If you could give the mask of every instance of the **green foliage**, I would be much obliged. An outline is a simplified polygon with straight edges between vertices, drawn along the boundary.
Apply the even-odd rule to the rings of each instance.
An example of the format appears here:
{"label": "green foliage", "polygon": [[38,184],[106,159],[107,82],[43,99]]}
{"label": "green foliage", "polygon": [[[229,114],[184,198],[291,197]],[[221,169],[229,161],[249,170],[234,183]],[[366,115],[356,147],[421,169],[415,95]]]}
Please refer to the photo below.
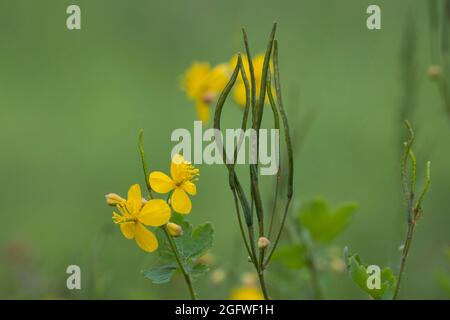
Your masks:
{"label": "green foliage", "polygon": [[305,267],[307,260],[307,247],[303,244],[295,244],[293,245],[286,245],[280,248],[274,253],[272,257],[273,261],[278,261],[282,263],[285,267],[293,269],[299,269]]}
{"label": "green foliage", "polygon": [[391,269],[387,267],[381,270],[381,282],[380,289],[369,289],[367,285],[367,281],[370,275],[367,271],[368,265],[363,263],[358,255],[354,254],[346,258],[347,268],[350,275],[355,284],[374,299],[380,299],[387,300],[392,299],[396,285],[397,281]]}
{"label": "green foliage", "polygon": [[174,264],[165,264],[157,265],[143,272],[144,276],[145,277],[149,279],[154,283],[156,284],[160,284],[169,282],[174,272],[175,271],[176,271],[178,267],[176,263]]}
{"label": "green foliage", "polygon": [[[214,233],[211,224],[207,223],[199,226],[193,229],[191,224],[183,219],[180,215],[174,215],[173,222],[179,224],[183,229],[183,235],[173,238],[175,244],[178,250],[180,259],[186,272],[194,279],[203,275],[209,271],[209,266],[198,262],[198,258],[207,252],[212,246]],[[175,271],[181,271],[177,262],[177,258],[172,249],[170,243],[162,230],[157,230],[157,235],[159,243],[159,260],[156,265],[143,272],[144,277],[156,284],[169,282]]]}
{"label": "green foliage", "polygon": [[331,210],[325,200],[321,198],[316,198],[305,205],[301,208],[298,217],[300,225],[308,230],[312,238],[318,242],[327,243],[331,242],[335,237],[342,233],[349,223],[357,207],[356,203],[349,203],[343,204],[333,212]]}

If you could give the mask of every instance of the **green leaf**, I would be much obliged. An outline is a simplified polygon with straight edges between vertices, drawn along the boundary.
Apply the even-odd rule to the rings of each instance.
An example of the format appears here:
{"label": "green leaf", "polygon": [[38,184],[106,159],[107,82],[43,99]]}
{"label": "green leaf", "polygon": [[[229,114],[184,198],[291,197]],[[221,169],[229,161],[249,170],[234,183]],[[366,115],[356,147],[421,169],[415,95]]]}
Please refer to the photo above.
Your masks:
{"label": "green leaf", "polygon": [[166,264],[162,265],[158,265],[151,268],[143,272],[144,277],[151,280],[154,284],[159,284],[166,283],[170,281],[174,271],[178,269],[178,266],[173,264]]}
{"label": "green leaf", "polygon": [[[208,251],[212,246],[214,233],[211,224],[207,223],[199,226],[193,230],[192,225],[188,222],[180,215],[173,215],[172,221],[180,225],[183,229],[183,235],[173,238],[175,244],[178,250],[180,258],[185,269],[194,279],[209,271],[208,265],[198,264],[197,259]],[[158,239],[159,245],[158,251],[159,255],[159,261],[157,265],[144,272],[144,276],[156,283],[164,283],[170,281],[173,271],[179,270],[179,265],[165,234],[163,230],[157,229],[155,232]]]}
{"label": "green leaf", "polygon": [[308,230],[312,238],[317,241],[324,243],[329,243],[337,236],[342,233],[349,223],[357,207],[356,203],[347,203],[342,205],[332,213],[325,200],[321,198],[316,198],[302,207],[299,213],[299,223]]}
{"label": "green leaf", "polygon": [[275,252],[272,257],[273,261],[278,261],[282,263],[285,267],[293,269],[298,269],[302,268],[306,265],[307,253],[307,249],[305,245],[301,244],[295,245],[288,245],[278,248]]}
{"label": "green leaf", "polygon": [[209,266],[205,264],[196,264],[190,269],[190,273],[193,278],[195,279],[204,275],[210,270]]}
{"label": "green leaf", "polygon": [[212,225],[208,223],[203,225],[198,226],[192,233],[191,237],[184,239],[184,243],[183,250],[186,258],[190,258],[195,259],[206,253],[212,246],[213,240],[213,230]]}
{"label": "green leaf", "polygon": [[385,300],[392,299],[394,292],[397,280],[392,271],[389,267],[382,269],[380,273],[380,288],[369,289],[367,282],[368,279],[371,274],[367,272],[368,265],[362,263],[358,255],[355,254],[348,257],[347,264],[347,268],[350,275],[353,281],[365,292],[375,299],[381,299]]}

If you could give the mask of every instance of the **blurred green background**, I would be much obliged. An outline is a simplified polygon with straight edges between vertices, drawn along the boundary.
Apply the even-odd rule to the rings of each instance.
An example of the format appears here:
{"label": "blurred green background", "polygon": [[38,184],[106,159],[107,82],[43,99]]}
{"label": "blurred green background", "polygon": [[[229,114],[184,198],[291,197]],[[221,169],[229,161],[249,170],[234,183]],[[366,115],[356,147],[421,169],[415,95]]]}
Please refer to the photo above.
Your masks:
{"label": "blurred green background", "polygon": [[[142,277],[140,271],[154,263],[155,255],[145,254],[131,241],[126,241],[111,221],[111,209],[105,205],[104,194],[111,192],[125,194],[130,185],[137,182],[144,186],[137,147],[138,129],[144,128],[144,144],[151,169],[168,170],[171,147],[170,136],[173,129],[183,127],[192,129],[195,113],[193,104],[180,89],[180,76],[193,61],[209,61],[213,64],[229,60],[234,53],[243,50],[240,27],[246,26],[253,53],[263,52],[273,20],[277,20],[282,80],[288,107],[313,112],[315,116],[304,144],[295,161],[295,207],[314,196],[321,195],[334,205],[351,199],[359,204],[358,212],[346,232],[335,241],[338,246],[349,245],[352,252],[359,252],[367,262],[397,268],[399,260],[398,248],[404,236],[406,214],[402,204],[399,174],[399,158],[405,133],[401,113],[405,84],[401,74],[405,56],[401,54],[408,17],[414,29],[417,86],[414,91],[409,118],[417,129],[418,138],[415,150],[421,163],[427,158],[432,160],[432,186],[425,204],[425,213],[417,228],[402,288],[401,298],[448,298],[435,277],[440,270],[450,272],[450,265],[443,252],[449,242],[450,206],[450,125],[435,84],[427,78],[426,71],[431,62],[427,1],[304,0],[298,1],[161,1],[64,1],[1,0],[0,5],[0,187],[2,219],[0,225],[0,298],[187,298],[184,284],[179,276],[172,284],[157,286]],[[243,249],[235,252],[239,235],[225,167],[203,165],[193,212],[189,217],[195,224],[210,221],[215,227],[214,266],[239,272],[250,271]],[[351,281],[346,273],[334,274],[325,272],[322,281],[325,297],[330,299],[367,298]],[[238,280],[212,284],[207,277],[197,284],[201,298],[227,298],[231,287],[239,286]],[[70,292],[65,288],[66,266],[78,264],[82,271],[82,291]],[[66,7],[74,2],[82,9],[82,30],[73,32],[66,29]],[[370,32],[366,27],[366,8],[371,4],[381,5],[383,29]],[[277,298],[295,299],[308,297],[303,284],[291,294]],[[229,103],[229,116],[238,119],[241,110]],[[290,117],[291,127],[301,121]],[[298,104],[292,97],[292,92],[299,94]]]}

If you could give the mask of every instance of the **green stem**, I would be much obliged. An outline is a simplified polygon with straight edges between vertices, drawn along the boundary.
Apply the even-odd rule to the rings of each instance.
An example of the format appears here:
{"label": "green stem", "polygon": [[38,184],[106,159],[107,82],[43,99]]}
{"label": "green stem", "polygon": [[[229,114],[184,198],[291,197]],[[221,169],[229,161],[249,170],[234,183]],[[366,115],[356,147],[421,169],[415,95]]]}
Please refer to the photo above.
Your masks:
{"label": "green stem", "polygon": [[397,284],[396,285],[393,297],[393,301],[397,299],[400,287],[400,285],[404,272],[406,261],[409,251],[412,240],[414,230],[415,226],[415,222],[413,222],[409,224],[407,232],[403,250],[402,251],[402,255],[400,267]]}
{"label": "green stem", "polygon": [[265,299],[266,300],[270,300],[269,293],[268,295],[267,287],[265,281],[264,270],[262,269],[258,272],[258,276],[262,292]]}
{"label": "green stem", "polygon": [[164,227],[162,227],[170,245],[180,269],[184,277],[186,283],[188,287],[190,294],[192,300],[196,300],[197,296],[193,287],[192,282],[190,276],[187,272],[181,259],[177,248],[175,242],[174,242],[172,237],[169,233],[165,225]]}
{"label": "green stem", "polygon": [[316,261],[314,254],[313,243],[312,245],[311,240],[306,240],[302,241],[306,244],[306,264],[310,274],[311,278],[311,284],[313,292],[314,297],[317,301],[323,299],[323,294],[319,279],[319,272],[317,268]]}
{"label": "green stem", "polygon": [[138,144],[141,160],[144,176],[145,181],[149,196],[152,200],[154,198],[152,190],[149,179],[148,169],[147,164],[145,158],[145,153],[143,147],[143,129],[141,129],[139,133]]}

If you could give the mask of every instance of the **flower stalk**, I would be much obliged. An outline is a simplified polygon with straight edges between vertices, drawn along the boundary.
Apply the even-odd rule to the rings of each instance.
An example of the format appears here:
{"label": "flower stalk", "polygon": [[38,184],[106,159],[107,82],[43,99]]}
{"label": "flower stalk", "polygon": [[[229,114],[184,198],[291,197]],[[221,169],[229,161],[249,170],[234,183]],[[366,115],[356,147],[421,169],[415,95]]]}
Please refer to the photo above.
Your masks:
{"label": "flower stalk", "polygon": [[[189,291],[192,300],[196,300],[197,296],[192,283],[192,280],[189,274],[186,270],[183,262],[180,256],[178,249],[174,240],[168,229],[167,224],[160,227],[163,231],[166,237],[172,251],[174,255],[180,270],[183,275],[185,281]],[[148,173],[147,166],[145,159],[145,153],[143,147],[143,130],[141,129],[139,134],[138,145],[139,143],[139,148],[146,184],[150,198],[153,198],[151,185],[149,181],[150,181]]]}
{"label": "flower stalk", "polygon": [[174,254],[179,267],[187,285],[192,300],[197,300],[197,296],[193,286],[191,277],[190,276],[187,272],[181,259],[180,256],[178,249],[175,242],[174,241],[167,228],[167,226],[164,226],[160,228],[162,228],[171,248]]}

